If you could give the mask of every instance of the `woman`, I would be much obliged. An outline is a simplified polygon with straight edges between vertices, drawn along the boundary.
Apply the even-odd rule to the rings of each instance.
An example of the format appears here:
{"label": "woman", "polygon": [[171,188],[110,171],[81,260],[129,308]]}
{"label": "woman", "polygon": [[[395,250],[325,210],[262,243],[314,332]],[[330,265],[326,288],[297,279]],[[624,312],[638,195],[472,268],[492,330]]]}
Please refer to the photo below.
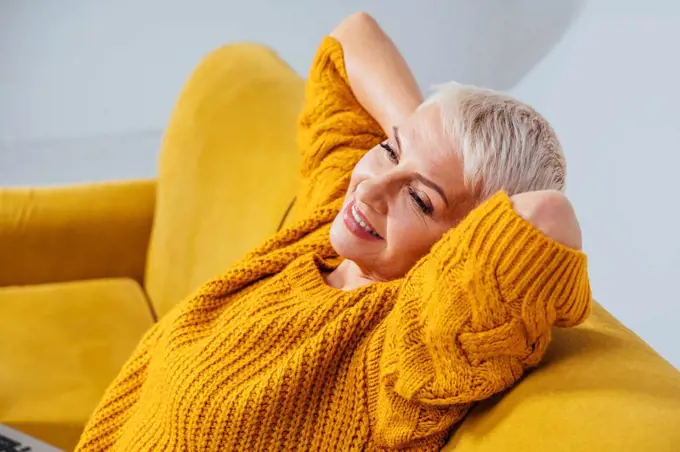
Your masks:
{"label": "woman", "polygon": [[106,393],[80,440],[79,451],[334,450],[438,450],[472,404],[510,386],[541,359],[549,342],[551,325],[570,326],[585,320],[590,308],[590,292],[578,225],[568,202],[557,190],[563,189],[564,162],[552,128],[531,108],[494,92],[449,85],[423,104],[414,80],[397,50],[372,19],[360,13],[344,21],[320,46],[311,70],[299,128],[303,181],[298,200],[298,221],[276,235],[180,305],[149,331]]}

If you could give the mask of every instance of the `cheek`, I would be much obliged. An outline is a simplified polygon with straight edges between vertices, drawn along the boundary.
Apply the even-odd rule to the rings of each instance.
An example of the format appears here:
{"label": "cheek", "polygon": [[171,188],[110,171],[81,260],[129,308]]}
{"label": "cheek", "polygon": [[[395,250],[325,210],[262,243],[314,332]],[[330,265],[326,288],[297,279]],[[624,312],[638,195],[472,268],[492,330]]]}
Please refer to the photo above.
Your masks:
{"label": "cheek", "polygon": [[416,260],[426,253],[434,243],[435,237],[432,232],[415,213],[408,211],[408,207],[402,207],[390,217],[388,225],[388,240],[393,250],[394,256],[402,256],[408,260]]}

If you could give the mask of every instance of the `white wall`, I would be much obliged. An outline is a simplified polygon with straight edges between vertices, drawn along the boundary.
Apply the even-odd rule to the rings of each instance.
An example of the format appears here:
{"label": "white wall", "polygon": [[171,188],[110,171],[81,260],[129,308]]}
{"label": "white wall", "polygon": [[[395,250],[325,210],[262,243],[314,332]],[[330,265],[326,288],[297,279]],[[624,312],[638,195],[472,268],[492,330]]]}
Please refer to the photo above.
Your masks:
{"label": "white wall", "polygon": [[50,184],[110,178],[125,178],[155,174],[156,148],[177,95],[195,64],[210,50],[228,42],[248,40],[262,42],[276,48],[298,73],[305,74],[319,39],[347,14],[360,9],[372,12],[392,35],[405,54],[423,87],[453,78],[508,89],[554,44],[575,13],[578,2],[561,0],[558,7],[546,7],[545,0],[430,0],[424,2],[405,0],[377,1],[343,0],[194,0],[106,0],[0,0],[0,185]]}
{"label": "white wall", "polygon": [[621,1],[591,0],[559,44],[511,92],[532,104],[551,120],[561,138],[568,160],[568,192],[581,218],[595,296],[600,302],[674,364],[680,368],[680,331],[680,203],[677,186],[680,179],[680,151],[678,138],[680,118],[680,3],[673,1]]}

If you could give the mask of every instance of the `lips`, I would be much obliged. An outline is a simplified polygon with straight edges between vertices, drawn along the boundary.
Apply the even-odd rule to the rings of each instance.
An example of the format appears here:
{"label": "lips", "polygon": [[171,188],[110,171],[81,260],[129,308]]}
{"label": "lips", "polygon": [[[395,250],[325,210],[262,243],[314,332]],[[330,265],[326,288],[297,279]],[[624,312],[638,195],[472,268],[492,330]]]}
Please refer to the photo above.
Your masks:
{"label": "lips", "polygon": [[343,218],[345,226],[347,227],[349,231],[359,238],[369,241],[380,241],[384,239],[378,235],[374,227],[360,210],[355,207],[355,202],[353,199],[345,208],[343,212]]}

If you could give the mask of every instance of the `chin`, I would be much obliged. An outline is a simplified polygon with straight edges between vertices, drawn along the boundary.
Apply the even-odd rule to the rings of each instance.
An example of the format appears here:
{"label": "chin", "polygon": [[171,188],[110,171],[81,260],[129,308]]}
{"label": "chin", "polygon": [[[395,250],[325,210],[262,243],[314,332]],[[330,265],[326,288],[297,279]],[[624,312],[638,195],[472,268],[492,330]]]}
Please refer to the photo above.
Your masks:
{"label": "chin", "polygon": [[330,233],[329,232],[330,243],[337,255],[347,259],[354,260],[354,253],[352,250],[353,246],[348,242],[351,238],[343,223],[342,217],[342,211],[334,220],[331,226]]}

